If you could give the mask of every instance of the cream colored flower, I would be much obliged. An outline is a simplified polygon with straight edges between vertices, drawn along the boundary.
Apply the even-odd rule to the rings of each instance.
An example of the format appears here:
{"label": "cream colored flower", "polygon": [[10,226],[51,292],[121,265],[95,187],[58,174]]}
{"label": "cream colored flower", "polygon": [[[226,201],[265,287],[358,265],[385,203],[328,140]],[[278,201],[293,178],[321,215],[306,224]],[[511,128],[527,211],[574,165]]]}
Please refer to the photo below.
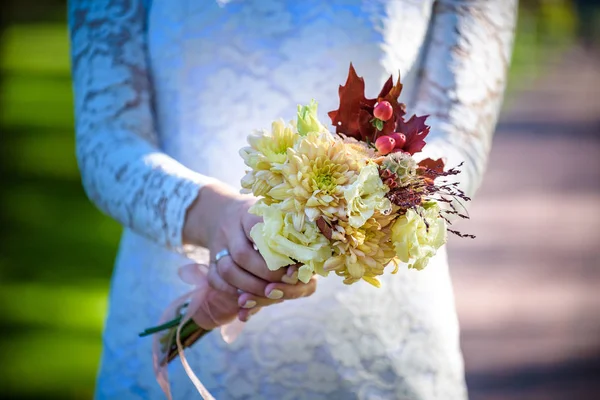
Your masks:
{"label": "cream colored flower", "polygon": [[426,267],[430,258],[436,254],[437,249],[443,245],[447,239],[446,221],[440,217],[440,208],[438,204],[434,202],[428,202],[417,208],[417,210],[409,209],[406,214],[399,217],[392,226],[392,238],[397,256],[401,261],[409,264],[409,268],[414,268],[420,270]]}
{"label": "cream colored flower", "polygon": [[299,279],[306,283],[314,272],[323,272],[322,264],[331,256],[332,252],[329,242],[321,233],[315,223],[306,221],[300,230],[294,226],[294,216],[289,213],[285,213],[278,204],[267,205],[260,202],[251,207],[250,212],[262,216],[264,221],[255,225],[251,230],[250,235],[270,270],[275,270],[299,262],[305,265],[299,269]]}
{"label": "cream colored flower", "polygon": [[344,190],[344,195],[347,205],[347,215],[351,226],[355,228],[361,227],[367,220],[373,216],[376,211],[382,214],[390,214],[392,207],[391,201],[385,197],[389,189],[382,181],[379,175],[378,167],[374,164],[370,164],[361,169],[357,179]]}
{"label": "cream colored flower", "polygon": [[327,129],[322,125],[318,119],[317,114],[317,108],[318,104],[315,100],[311,100],[310,105],[302,106],[298,105],[297,120],[297,124],[298,132],[302,137],[312,132],[327,132]]}
{"label": "cream colored flower", "polygon": [[310,133],[304,137],[292,148],[288,149],[288,161],[283,167],[281,171],[284,181],[272,189],[268,194],[274,199],[282,202],[282,209],[286,212],[305,214],[309,221],[314,221],[320,216],[324,216],[332,220],[339,217],[345,217],[345,202],[343,194],[343,186],[352,183],[358,174],[359,163],[348,155],[344,144],[340,141],[335,139],[328,133]]}
{"label": "cream colored flower", "polygon": [[[376,277],[383,274],[384,269],[395,256],[394,249],[390,239],[391,233],[389,227],[385,227],[374,218],[370,218],[359,228],[355,228],[344,221],[339,221],[334,236],[334,243],[332,244],[334,255],[326,261],[323,267],[326,271],[334,271],[339,275],[344,277],[344,283],[350,284],[362,279],[378,287],[380,284]],[[387,220],[383,223],[388,224]]]}
{"label": "cream colored flower", "polygon": [[293,125],[286,126],[283,120],[278,120],[273,122],[271,132],[263,130],[256,132],[247,139],[250,146],[245,147],[240,150],[240,154],[247,166],[251,168],[243,178],[241,182],[244,193],[252,193],[257,196],[265,196],[271,188],[281,183],[283,179],[279,171],[287,159],[287,150],[294,146],[299,137],[295,128]]}

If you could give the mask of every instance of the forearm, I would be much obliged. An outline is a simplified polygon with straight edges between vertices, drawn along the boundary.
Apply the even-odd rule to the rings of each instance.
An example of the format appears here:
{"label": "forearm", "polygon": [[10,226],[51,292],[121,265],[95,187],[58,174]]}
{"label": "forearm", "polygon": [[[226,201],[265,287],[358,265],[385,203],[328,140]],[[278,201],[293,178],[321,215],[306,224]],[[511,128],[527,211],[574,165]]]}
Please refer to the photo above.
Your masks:
{"label": "forearm", "polygon": [[69,18],[71,38],[72,68],[75,99],[77,157],[84,187],[91,200],[102,210],[127,227],[170,248],[179,248],[182,244],[182,235],[186,211],[196,198],[202,186],[214,180],[192,171],[159,150],[158,140],[152,108],[152,88],[147,60],[145,24],[145,10],[140,0],[123,1],[115,0],[70,0],[69,5]]}
{"label": "forearm", "polygon": [[84,188],[91,201],[100,209],[126,227],[161,244],[174,249],[180,248],[183,243],[182,234],[187,210],[197,197],[204,185],[216,181],[208,177],[195,173],[146,142],[126,132],[117,134],[113,130],[110,135],[95,134],[90,141],[80,137],[78,141],[78,159]]}
{"label": "forearm", "polygon": [[415,114],[430,114],[428,121],[432,127],[424,155],[430,157],[445,157],[450,168],[464,161],[460,177],[462,189],[470,196],[476,191],[484,172],[503,96],[512,48],[516,18],[517,2],[512,0],[486,0],[466,1],[438,0],[434,8],[432,28],[421,73],[422,79],[417,94]]}

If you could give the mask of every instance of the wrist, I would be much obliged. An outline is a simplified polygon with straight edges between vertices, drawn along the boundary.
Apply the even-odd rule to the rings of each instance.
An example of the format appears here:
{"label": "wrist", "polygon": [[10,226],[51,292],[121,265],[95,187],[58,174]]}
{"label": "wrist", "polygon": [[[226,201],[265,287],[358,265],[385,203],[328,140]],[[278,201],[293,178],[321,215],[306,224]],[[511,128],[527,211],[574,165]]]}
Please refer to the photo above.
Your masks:
{"label": "wrist", "polygon": [[187,210],[183,230],[183,239],[184,243],[198,246],[207,247],[211,234],[218,226],[218,220],[223,208],[226,208],[228,205],[237,195],[234,189],[225,184],[219,183],[212,183],[204,186],[200,189],[196,198],[192,204]]}

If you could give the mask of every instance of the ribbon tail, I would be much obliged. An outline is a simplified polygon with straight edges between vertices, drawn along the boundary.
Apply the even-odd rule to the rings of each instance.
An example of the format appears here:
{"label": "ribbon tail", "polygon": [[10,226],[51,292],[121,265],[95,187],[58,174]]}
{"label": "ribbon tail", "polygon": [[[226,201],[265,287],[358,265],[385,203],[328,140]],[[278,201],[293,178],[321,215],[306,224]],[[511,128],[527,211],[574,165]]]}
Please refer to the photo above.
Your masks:
{"label": "ribbon tail", "polygon": [[[160,342],[160,333],[153,334],[152,351],[153,366],[156,378],[159,385],[165,394],[168,400],[172,400],[172,395],[168,375],[168,364],[163,362],[165,354],[161,349]],[[193,291],[191,291],[183,295],[172,302],[162,314],[159,320],[159,324],[163,324],[174,316],[177,309],[179,307],[190,297]]]}
{"label": "ribbon tail", "polygon": [[187,316],[183,318],[178,327],[176,332],[175,337],[179,358],[185,371],[189,378],[192,382],[197,390],[204,400],[215,400],[214,398],[206,388],[195,374],[186,359],[181,341],[180,333],[183,326],[191,317]]}
{"label": "ribbon tail", "polygon": [[152,347],[153,357],[153,362],[156,379],[159,385],[165,394],[168,400],[172,400],[172,397],[168,375],[168,364],[164,364],[161,362],[163,357],[161,352],[160,347],[159,339],[157,334],[155,334]]}

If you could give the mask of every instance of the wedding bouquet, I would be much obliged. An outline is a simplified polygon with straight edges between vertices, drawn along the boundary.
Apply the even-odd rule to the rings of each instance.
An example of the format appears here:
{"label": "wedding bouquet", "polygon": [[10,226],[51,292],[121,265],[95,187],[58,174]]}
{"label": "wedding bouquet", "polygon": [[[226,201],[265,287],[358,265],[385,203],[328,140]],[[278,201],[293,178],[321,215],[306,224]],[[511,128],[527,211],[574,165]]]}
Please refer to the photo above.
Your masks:
{"label": "wedding bouquet", "polygon": [[[317,103],[313,100],[308,106],[298,106],[297,120],[287,125],[281,120],[273,122],[271,131],[259,131],[248,137],[249,146],[239,151],[250,170],[242,180],[243,191],[261,198],[249,211],[262,217],[264,222],[255,225],[251,232],[252,239],[271,270],[299,263],[299,279],[306,283],[314,273],[325,276],[331,271],[344,278],[344,283],[350,284],[363,280],[379,288],[378,278],[388,264],[393,263],[397,272],[400,262],[407,263],[408,268],[423,269],[439,247],[446,242],[447,231],[458,233],[447,228],[449,213],[464,216],[455,209],[450,198],[468,199],[455,183],[437,182],[436,178],[458,174],[457,168],[444,171],[444,161],[428,159],[418,162],[412,156],[423,149],[430,127],[425,124],[427,116],[413,116],[406,119],[405,105],[397,101],[403,87],[399,79],[394,86],[391,76],[377,97],[369,100],[364,94],[364,80],[358,76],[351,64],[347,83],[339,88],[340,106],[328,114],[337,130],[334,135],[317,119]],[[440,203],[449,204],[447,208],[440,207]]]}
{"label": "wedding bouquet", "polygon": [[[394,264],[393,275],[403,262],[410,268],[422,270],[447,239],[447,231],[467,237],[449,228],[451,215],[468,218],[456,208],[454,200],[470,200],[454,183],[443,178],[458,174],[460,165],[445,171],[442,159],[425,159],[418,162],[413,156],[424,148],[430,128],[426,123],[427,116],[406,116],[406,106],[398,101],[402,88],[399,78],[395,84],[390,76],[376,98],[365,98],[363,81],[350,64],[349,74],[345,85],[339,88],[339,109],[328,113],[336,133],[330,132],[317,118],[317,102],[298,107],[296,120],[287,124],[282,120],[273,122],[271,129],[258,131],[248,137],[249,146],[239,151],[249,169],[241,181],[244,193],[251,193],[260,199],[249,210],[264,220],[252,228],[250,235],[269,269],[273,270],[299,264],[298,279],[306,283],[315,274],[326,276],[332,272],[341,277],[347,285],[363,280],[379,288],[379,278],[389,264]],[[182,347],[193,344],[198,328],[190,318],[190,304],[184,303],[168,312],[176,314],[176,318],[158,327],[149,329],[141,335],[167,330],[160,339],[163,365],[182,352]],[[183,357],[185,369],[190,372]]]}

